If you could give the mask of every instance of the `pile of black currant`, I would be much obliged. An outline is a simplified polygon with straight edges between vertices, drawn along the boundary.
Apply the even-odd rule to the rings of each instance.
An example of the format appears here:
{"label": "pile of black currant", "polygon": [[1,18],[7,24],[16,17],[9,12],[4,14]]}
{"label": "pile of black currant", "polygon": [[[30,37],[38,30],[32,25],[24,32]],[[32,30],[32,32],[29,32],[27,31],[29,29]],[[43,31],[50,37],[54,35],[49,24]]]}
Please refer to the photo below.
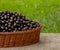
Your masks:
{"label": "pile of black currant", "polygon": [[25,16],[22,15],[16,12],[5,11],[1,11],[3,12],[0,12],[0,32],[12,32],[21,31],[30,30],[40,26],[39,24],[31,20],[26,19]]}

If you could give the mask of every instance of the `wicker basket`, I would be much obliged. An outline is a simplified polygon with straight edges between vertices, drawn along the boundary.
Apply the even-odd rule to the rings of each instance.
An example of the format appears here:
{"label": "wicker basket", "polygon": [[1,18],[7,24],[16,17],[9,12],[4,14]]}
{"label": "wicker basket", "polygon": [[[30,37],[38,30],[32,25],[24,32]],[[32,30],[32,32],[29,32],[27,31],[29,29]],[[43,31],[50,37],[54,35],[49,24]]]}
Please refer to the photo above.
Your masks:
{"label": "wicker basket", "polygon": [[40,35],[40,33],[41,25],[40,23],[40,27],[39,27],[35,29],[25,31],[15,32],[0,32],[0,47],[14,47],[27,45],[35,43],[39,41]]}

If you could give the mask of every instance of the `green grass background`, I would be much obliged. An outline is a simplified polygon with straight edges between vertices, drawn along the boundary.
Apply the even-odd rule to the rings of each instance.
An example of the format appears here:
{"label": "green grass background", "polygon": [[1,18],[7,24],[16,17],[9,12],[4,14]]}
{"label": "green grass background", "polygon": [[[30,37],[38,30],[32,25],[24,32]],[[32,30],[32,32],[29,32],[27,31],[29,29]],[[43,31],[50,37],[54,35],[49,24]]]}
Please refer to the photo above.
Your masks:
{"label": "green grass background", "polygon": [[42,23],[43,27],[42,26],[41,32],[50,32],[59,33],[60,31],[60,0],[0,0],[0,11],[4,11],[7,10],[11,11],[15,11],[19,13],[21,13],[27,17],[29,19],[31,19],[38,22]]}

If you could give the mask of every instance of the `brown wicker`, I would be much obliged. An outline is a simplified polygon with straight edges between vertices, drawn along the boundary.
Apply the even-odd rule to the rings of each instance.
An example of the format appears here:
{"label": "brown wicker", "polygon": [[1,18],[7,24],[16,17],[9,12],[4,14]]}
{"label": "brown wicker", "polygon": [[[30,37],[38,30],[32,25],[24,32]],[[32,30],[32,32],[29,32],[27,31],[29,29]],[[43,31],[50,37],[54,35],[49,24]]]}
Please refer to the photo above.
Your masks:
{"label": "brown wicker", "polygon": [[40,35],[41,24],[40,23],[40,27],[30,30],[17,32],[0,32],[0,47],[14,47],[27,45],[35,43],[39,41]]}

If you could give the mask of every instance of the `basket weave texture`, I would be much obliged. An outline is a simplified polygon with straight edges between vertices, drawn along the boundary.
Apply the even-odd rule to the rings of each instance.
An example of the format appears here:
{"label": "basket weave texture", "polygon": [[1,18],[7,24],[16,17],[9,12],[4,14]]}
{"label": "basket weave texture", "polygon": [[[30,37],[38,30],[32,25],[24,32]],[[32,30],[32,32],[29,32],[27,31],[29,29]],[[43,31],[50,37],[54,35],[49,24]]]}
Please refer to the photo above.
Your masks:
{"label": "basket weave texture", "polygon": [[38,42],[40,37],[40,33],[41,25],[40,27],[30,30],[17,32],[0,32],[0,47],[15,47],[28,45]]}

